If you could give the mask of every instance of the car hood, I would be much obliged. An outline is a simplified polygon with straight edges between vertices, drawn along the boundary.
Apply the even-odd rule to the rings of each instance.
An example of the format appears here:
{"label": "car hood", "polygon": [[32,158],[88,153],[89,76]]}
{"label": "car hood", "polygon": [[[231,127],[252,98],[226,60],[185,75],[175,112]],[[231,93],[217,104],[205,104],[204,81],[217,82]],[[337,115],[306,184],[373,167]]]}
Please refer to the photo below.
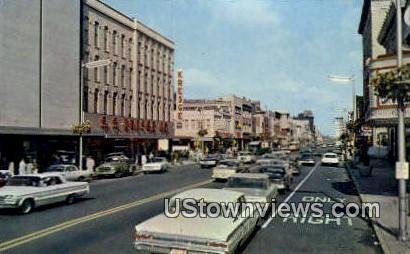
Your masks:
{"label": "car hood", "polygon": [[232,218],[225,218],[221,217],[215,218],[200,218],[199,216],[194,218],[186,218],[181,215],[175,218],[166,217],[164,214],[160,214],[146,221],[141,223],[135,227],[136,231],[146,232],[156,235],[165,235],[172,236],[172,239],[178,238],[189,239],[209,239],[221,241],[227,241],[231,233],[241,223],[242,219],[238,218],[235,222]]}
{"label": "car hood", "polygon": [[245,196],[249,195],[250,196],[266,196],[266,193],[267,191],[263,189],[249,188],[231,188],[227,187],[229,188],[223,188],[225,189],[235,191],[241,192],[245,194]]}

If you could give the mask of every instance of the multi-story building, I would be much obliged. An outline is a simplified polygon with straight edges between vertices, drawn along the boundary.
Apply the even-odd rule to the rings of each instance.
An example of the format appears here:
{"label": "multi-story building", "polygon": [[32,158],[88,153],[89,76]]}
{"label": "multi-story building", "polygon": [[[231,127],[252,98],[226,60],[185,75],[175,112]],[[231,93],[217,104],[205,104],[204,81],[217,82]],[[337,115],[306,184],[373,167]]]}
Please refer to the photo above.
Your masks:
{"label": "multi-story building", "polygon": [[338,138],[345,132],[345,127],[346,129],[344,118],[342,117],[336,117],[335,120],[335,137]]}
{"label": "multi-story building", "polygon": [[[206,146],[210,149],[217,149],[231,145],[230,142],[233,136],[231,129],[231,114],[229,111],[229,104],[223,101],[211,100],[184,100],[184,107],[182,124],[175,128],[175,137],[179,139],[186,139],[190,141],[191,145],[195,146],[195,141],[204,141]],[[206,134],[203,137],[199,135],[201,130],[206,130]]]}
{"label": "multi-story building", "polygon": [[368,126],[372,126],[373,145],[377,145],[377,137],[381,135],[388,136],[388,124],[386,124],[386,119],[393,119],[390,103],[385,103],[376,96],[371,85],[371,80],[376,74],[380,70],[386,69],[388,64],[392,69],[396,64],[394,56],[390,54],[386,54],[386,50],[380,42],[379,37],[384,37],[387,31],[387,26],[386,17],[393,15],[392,5],[392,1],[388,0],[364,0],[358,32],[362,35],[363,61],[363,118],[359,120]]}
{"label": "multi-story building", "polygon": [[[50,163],[51,157],[56,150],[67,150],[75,153],[78,148],[78,135],[73,133],[72,126],[80,122],[82,110],[86,120],[91,121],[91,132],[85,135],[85,153],[101,154],[113,149],[120,149],[134,155],[139,150],[155,149],[158,138],[171,138],[173,134],[173,100],[174,43],[160,34],[134,19],[127,16],[98,0],[67,1],[63,0],[44,1],[22,0],[2,2],[0,10],[0,34],[5,35],[0,38],[0,132],[1,138],[0,151],[1,157],[16,162],[25,156],[37,157],[41,165]],[[87,63],[110,58],[111,65],[91,69],[83,68],[83,80],[80,80],[81,63]],[[80,81],[83,81],[83,105],[80,105]],[[16,17],[21,18],[16,23]]]}
{"label": "multi-story building", "polygon": [[[85,118],[91,122],[92,133],[101,133],[117,142],[121,139],[119,146],[124,147],[124,142],[132,153],[146,153],[156,148],[157,140],[161,138],[173,138],[173,113],[174,95],[173,82],[174,60],[174,43],[162,35],[146,26],[140,22],[123,14],[98,0],[85,0],[82,12],[82,59],[84,63],[106,59],[112,60],[110,65],[84,71],[84,104]],[[106,139],[98,141],[111,145]],[[89,141],[95,143],[96,138]],[[129,142],[131,138],[134,142]]]}

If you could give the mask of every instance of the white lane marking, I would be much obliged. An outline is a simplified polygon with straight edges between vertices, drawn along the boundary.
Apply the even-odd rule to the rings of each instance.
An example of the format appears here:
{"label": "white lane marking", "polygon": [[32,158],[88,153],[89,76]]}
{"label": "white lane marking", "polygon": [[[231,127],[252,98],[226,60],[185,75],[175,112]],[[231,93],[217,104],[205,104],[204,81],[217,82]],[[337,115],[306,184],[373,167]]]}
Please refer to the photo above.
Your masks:
{"label": "white lane marking", "polygon": [[[283,202],[284,203],[288,202],[293,196],[296,192],[309,178],[320,164],[321,163],[317,163],[303,180],[297,185],[293,191]],[[263,224],[261,228],[266,228],[270,223],[276,215],[276,212],[278,211],[275,210],[271,217]]]}

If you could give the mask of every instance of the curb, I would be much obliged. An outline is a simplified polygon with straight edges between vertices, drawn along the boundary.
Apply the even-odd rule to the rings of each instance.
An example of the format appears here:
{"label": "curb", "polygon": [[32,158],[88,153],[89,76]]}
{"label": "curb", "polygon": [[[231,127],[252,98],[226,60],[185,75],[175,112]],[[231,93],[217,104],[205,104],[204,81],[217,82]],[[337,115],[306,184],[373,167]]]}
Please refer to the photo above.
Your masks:
{"label": "curb", "polygon": [[[374,222],[373,219],[372,219],[368,217],[368,219],[372,228],[376,235],[378,241],[379,241],[382,251],[386,254],[393,254],[388,247],[388,245],[384,237],[382,232],[379,228]],[[353,182],[356,188],[359,195],[360,202],[363,203],[364,203],[362,193],[361,195],[359,185],[356,179],[351,172],[352,168],[345,164],[345,168],[349,176],[349,177]]]}

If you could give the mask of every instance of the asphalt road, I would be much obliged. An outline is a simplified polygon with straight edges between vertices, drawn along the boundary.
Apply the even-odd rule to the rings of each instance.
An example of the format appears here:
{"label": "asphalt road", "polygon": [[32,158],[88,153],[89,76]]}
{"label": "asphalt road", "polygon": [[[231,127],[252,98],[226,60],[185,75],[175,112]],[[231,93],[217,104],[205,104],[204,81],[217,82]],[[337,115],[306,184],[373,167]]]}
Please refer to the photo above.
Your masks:
{"label": "asphalt road", "polygon": [[[69,206],[59,204],[38,209],[31,214],[22,216],[6,212],[0,213],[0,253],[133,253],[133,226],[163,211],[163,197],[182,190],[181,188],[198,183],[205,187],[221,188],[224,184],[207,182],[212,170],[200,169],[196,166],[182,166],[166,173],[96,181],[91,184],[92,193],[89,198]],[[353,218],[349,221],[342,217],[339,222],[330,218],[312,220],[306,219],[285,219],[277,217],[265,222],[264,227],[258,229],[240,251],[244,253],[355,253],[381,253],[379,247],[373,245],[372,231],[364,218]],[[278,197],[277,202],[302,202],[317,197],[332,200],[342,199],[359,202],[358,196],[344,168],[318,167],[303,167],[301,175],[296,177],[292,189],[299,188],[296,192],[290,191]]]}

